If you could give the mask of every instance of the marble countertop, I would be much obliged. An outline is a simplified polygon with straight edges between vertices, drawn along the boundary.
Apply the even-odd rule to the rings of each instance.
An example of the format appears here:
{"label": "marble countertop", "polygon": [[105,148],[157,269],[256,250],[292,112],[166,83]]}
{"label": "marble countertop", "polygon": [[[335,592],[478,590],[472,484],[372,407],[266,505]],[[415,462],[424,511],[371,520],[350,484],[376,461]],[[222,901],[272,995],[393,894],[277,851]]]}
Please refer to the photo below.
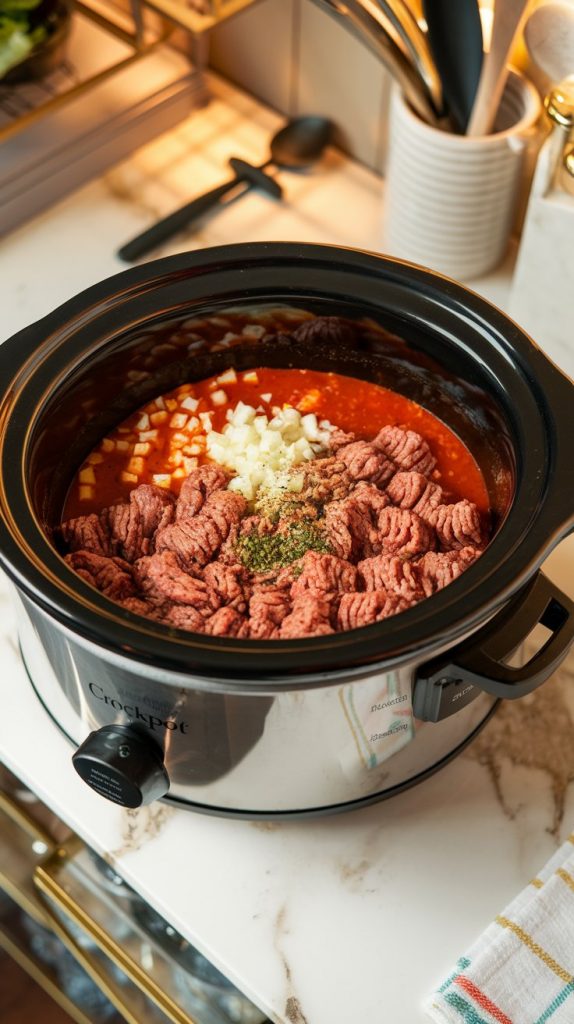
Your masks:
{"label": "marble countertop", "polygon": [[[121,874],[278,1024],[349,1024],[360,1021],[424,1024],[422,1001],[495,914],[522,888],[574,827],[574,657],[533,696],[503,706],[475,742],[450,765],[418,787],[374,807],[331,818],[298,823],[244,822],[205,817],[157,804],[131,813],[105,802],[85,787],[70,767],[70,749],[35,698],[21,664],[7,582],[0,577],[0,759],[97,850],[113,860]],[[113,251],[155,217],[225,178],[229,154],[263,162],[269,135],[280,119],[248,98],[215,81],[213,101],[172,132],[14,233],[0,244],[0,277],[3,303],[2,335],[7,337],[86,286],[123,268]],[[379,248],[381,180],[334,152],[313,173],[282,177],[287,199],[280,206],[255,192],[205,223],[197,234],[182,235],[161,249],[162,254],[228,241],[294,239]],[[574,597],[574,549],[571,538],[548,559],[547,571]],[[474,285],[489,298],[504,307],[513,259],[496,274]]]}

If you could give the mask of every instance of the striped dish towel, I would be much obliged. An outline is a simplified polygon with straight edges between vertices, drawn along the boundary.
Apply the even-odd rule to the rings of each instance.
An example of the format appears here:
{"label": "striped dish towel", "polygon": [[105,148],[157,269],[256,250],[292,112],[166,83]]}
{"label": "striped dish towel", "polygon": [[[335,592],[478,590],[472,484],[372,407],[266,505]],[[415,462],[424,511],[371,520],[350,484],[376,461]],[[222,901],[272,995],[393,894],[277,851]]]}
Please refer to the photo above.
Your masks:
{"label": "striped dish towel", "polygon": [[424,1007],[431,1019],[440,1024],[574,1024],[574,834],[572,834],[539,874],[489,926],[464,957],[459,960],[453,972]]}

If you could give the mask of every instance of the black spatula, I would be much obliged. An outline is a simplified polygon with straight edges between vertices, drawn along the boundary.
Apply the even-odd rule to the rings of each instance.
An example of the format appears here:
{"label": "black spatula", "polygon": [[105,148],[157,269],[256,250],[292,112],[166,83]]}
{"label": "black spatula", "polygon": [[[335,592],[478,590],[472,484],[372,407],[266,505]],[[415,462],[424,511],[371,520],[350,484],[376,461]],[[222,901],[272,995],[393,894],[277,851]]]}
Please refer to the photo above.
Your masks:
{"label": "black spatula", "polygon": [[482,28],[477,0],[423,0],[423,9],[428,28],[428,33],[431,50],[442,84],[445,103],[457,132],[464,133],[472,110],[482,66],[483,54]]}

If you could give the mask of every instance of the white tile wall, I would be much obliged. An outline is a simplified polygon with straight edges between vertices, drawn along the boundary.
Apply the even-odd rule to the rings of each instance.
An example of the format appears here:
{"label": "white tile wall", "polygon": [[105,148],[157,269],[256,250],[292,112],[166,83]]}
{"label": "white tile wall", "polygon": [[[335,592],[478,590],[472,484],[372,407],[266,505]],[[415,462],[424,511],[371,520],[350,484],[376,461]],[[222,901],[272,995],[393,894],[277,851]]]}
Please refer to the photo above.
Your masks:
{"label": "white tile wall", "polygon": [[211,39],[211,63],[217,70],[285,114],[316,113],[331,117],[340,128],[344,148],[369,167],[381,172],[384,167],[389,78],[383,67],[362,43],[354,37],[342,23],[309,0],[261,0],[224,24],[213,32]]}

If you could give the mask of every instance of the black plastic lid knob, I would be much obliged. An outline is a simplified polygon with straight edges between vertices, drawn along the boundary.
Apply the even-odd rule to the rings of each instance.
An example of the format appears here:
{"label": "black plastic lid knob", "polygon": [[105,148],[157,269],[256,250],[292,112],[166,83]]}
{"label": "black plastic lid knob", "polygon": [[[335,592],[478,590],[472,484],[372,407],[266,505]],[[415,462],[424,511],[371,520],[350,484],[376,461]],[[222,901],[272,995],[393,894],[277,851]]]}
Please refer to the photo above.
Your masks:
{"label": "black plastic lid knob", "polygon": [[92,789],[110,801],[128,808],[134,808],[150,803],[166,794],[169,789],[169,778],[164,766],[161,751],[154,742],[129,726],[109,725],[91,733],[72,757],[75,770]]}

